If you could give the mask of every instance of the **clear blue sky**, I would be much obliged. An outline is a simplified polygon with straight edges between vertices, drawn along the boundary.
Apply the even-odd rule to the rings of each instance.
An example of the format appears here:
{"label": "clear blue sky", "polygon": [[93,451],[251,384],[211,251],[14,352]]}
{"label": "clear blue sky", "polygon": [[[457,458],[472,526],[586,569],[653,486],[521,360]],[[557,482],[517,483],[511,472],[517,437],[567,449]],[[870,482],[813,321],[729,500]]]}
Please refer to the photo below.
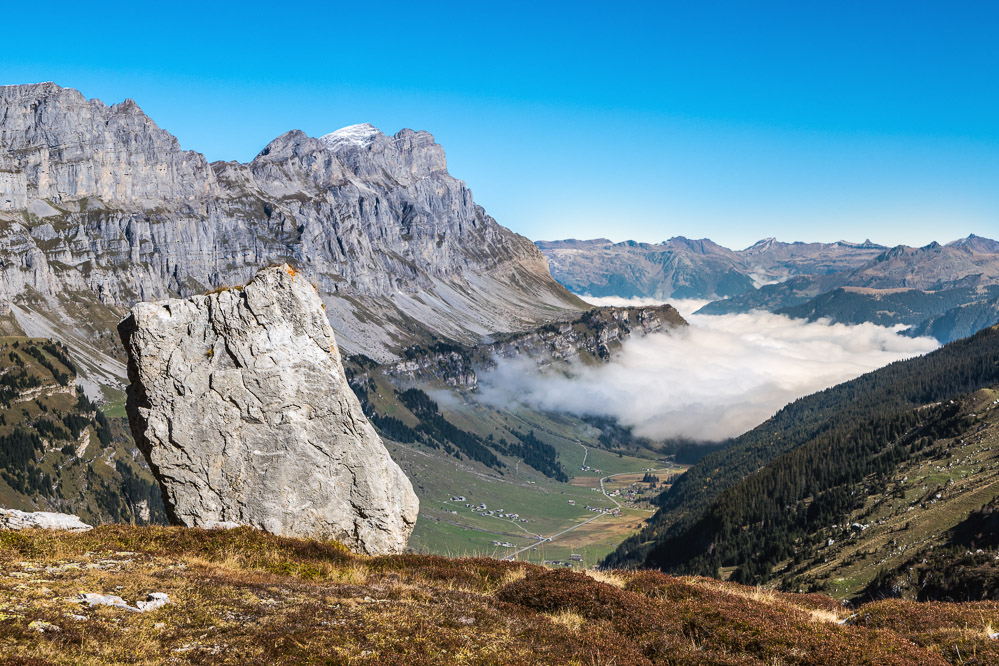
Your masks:
{"label": "clear blue sky", "polygon": [[972,232],[999,237],[999,3],[989,2],[629,2],[607,3],[354,2],[349,4],[287,1],[262,3],[8,3],[5,7],[0,84],[53,80],[111,104],[131,96],[161,126],[210,159],[249,160],[274,137],[294,127],[316,136],[349,124],[368,121],[390,134],[404,127],[429,130],[447,150],[451,174],[468,182],[477,200],[501,223],[533,239],[604,237],[656,241],[675,235],[709,238],[739,248],[767,235],[786,240],[872,239],[887,244],[947,241]]}

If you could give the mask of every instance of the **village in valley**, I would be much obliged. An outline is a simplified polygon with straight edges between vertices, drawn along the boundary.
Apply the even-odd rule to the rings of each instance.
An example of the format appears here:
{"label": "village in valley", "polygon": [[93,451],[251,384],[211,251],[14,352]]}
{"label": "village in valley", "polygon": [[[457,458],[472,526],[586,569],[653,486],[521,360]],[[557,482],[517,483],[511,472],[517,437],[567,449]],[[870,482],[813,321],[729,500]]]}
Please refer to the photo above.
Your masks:
{"label": "village in valley", "polygon": [[[672,463],[663,468],[646,467],[640,471],[609,474],[584,464],[579,467],[580,474],[569,483],[579,489],[585,488],[612,502],[609,506],[596,501],[586,501],[580,496],[564,499],[565,506],[571,510],[581,509],[592,515],[571,521],[558,533],[546,535],[539,533],[539,526],[532,526],[536,521],[528,511],[505,504],[495,508],[486,502],[464,494],[453,494],[443,501],[441,508],[445,514],[451,515],[455,525],[466,522],[459,517],[494,519],[516,527],[521,537],[505,536],[507,528],[497,526],[494,538],[487,542],[492,548],[491,555],[505,559],[524,559],[555,567],[592,567],[597,557],[586,551],[599,527],[592,524],[600,518],[621,520],[620,528],[634,529],[655,512],[650,500],[665,488],[684,470],[684,466]],[[570,534],[575,531],[575,538],[570,542]]]}

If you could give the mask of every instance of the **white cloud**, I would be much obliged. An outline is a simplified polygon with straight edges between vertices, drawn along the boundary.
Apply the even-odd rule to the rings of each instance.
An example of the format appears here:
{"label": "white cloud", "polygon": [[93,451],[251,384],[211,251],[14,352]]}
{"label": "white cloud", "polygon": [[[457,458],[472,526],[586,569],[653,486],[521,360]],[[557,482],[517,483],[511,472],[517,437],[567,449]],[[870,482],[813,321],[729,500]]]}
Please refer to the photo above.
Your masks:
{"label": "white cloud", "polygon": [[694,312],[712,301],[707,299],[673,299],[667,300],[648,298],[625,298],[612,296],[604,297],[580,296],[585,302],[598,307],[630,307],[659,305],[667,303],[676,308],[685,318]]}
{"label": "white cloud", "polygon": [[[897,360],[929,352],[939,345],[933,338],[910,338],[898,334],[902,327],[886,328],[871,324],[847,325],[819,321],[811,323],[765,312],[718,316],[690,315],[696,304],[673,302],[692,325],[687,328],[627,341],[610,363],[596,367],[573,367],[567,375],[540,372],[531,364],[502,360],[498,368],[480,379],[481,399],[494,404],[520,403],[543,409],[614,417],[635,428],[637,434],[654,438],[682,436],[703,440],[716,440],[738,435],[758,425],[792,400],[853,378]],[[593,304],[638,305],[635,301],[587,298]]]}

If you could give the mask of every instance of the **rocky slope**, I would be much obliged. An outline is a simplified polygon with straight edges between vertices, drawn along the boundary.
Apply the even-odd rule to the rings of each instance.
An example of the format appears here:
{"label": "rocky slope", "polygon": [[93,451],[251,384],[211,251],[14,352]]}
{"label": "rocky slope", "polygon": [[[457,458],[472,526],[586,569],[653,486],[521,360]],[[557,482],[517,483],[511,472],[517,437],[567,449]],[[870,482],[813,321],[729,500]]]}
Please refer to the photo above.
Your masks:
{"label": "rocky slope", "polygon": [[416,520],[419,503],[409,480],[389,455],[347,384],[334,336],[314,287],[288,265],[261,270],[245,287],[203,296],[137,304],[118,327],[129,358],[128,414],[133,434],[160,484],[168,515],[175,524],[206,527],[247,525],[280,535],[337,540],[355,550],[371,554],[403,551]]}
{"label": "rocky slope", "polygon": [[629,338],[663,332],[688,324],[671,305],[639,307],[606,307],[589,310],[575,320],[549,324],[531,331],[501,336],[497,340],[474,347],[440,344],[407,348],[404,352],[405,359],[385,366],[380,370],[397,380],[419,381],[473,389],[477,386],[478,373],[492,369],[503,359],[528,358],[540,367],[576,363],[590,364],[605,361]]}
{"label": "rocky slope", "polygon": [[[232,162],[208,164],[201,154],[182,150],[174,137],[154,124],[131,99],[111,107],[66,88],[49,83],[0,88],[0,296],[12,309],[3,324],[7,331],[55,335],[68,341],[93,370],[108,366],[106,354],[121,355],[110,329],[127,307],[137,301],[201,293],[214,286],[245,283],[262,265],[292,262],[317,284],[342,347],[387,361],[404,346],[435,336],[473,343],[485,334],[526,329],[553,319],[570,317],[584,306],[550,278],[544,257],[531,243],[497,224],[473,199],[469,188],[448,174],[443,150],[427,132],[404,130],[390,137],[367,125],[349,127],[317,139],[293,130],[273,140],[249,165]],[[105,375],[121,377],[121,363]]]}
{"label": "rocky slope", "polygon": [[540,241],[536,243],[548,259],[554,277],[574,292],[600,296],[663,298],[727,298],[753,291],[758,285],[785,280],[793,276],[808,274],[827,274],[858,267],[888,248],[870,243],[783,243],[771,238],[762,240],[745,250],[732,251],[706,239],[694,240],[681,237],[674,237],[661,243],[651,244],[632,241],[612,244],[608,239],[552,241]]}

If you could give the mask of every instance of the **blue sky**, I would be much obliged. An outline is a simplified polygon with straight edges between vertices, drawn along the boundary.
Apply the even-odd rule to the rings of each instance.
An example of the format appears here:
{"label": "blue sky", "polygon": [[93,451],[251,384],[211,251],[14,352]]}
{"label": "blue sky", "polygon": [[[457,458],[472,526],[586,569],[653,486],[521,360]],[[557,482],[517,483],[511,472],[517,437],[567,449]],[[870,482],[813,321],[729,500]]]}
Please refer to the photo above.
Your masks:
{"label": "blue sky", "polygon": [[873,240],[887,244],[946,241],[972,233],[999,237],[999,4],[988,2],[847,2],[519,3],[324,3],[287,1],[280,3],[21,3],[5,7],[4,43],[0,50],[0,84],[53,80],[111,104],[131,96],[161,126],[210,159],[250,160],[269,140],[294,127],[317,136],[349,124],[368,121],[390,134],[404,127],[429,130],[446,149],[451,173],[469,184],[477,200],[501,223],[533,239],[604,237],[656,241],[675,235],[710,238],[737,249],[768,235],[785,240]]}

